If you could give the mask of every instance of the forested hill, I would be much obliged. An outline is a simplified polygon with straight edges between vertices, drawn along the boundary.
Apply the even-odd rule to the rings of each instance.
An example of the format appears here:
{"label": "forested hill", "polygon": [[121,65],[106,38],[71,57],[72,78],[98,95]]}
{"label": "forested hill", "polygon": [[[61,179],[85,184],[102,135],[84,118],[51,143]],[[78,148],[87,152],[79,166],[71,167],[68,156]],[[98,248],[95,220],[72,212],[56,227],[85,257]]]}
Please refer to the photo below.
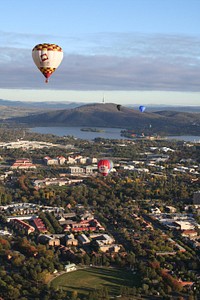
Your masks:
{"label": "forested hill", "polygon": [[160,134],[179,134],[200,135],[200,113],[192,113],[169,111],[148,112],[148,108],[143,113],[136,109],[131,109],[121,105],[120,110],[117,109],[117,105],[113,103],[108,103],[102,104],[89,104],[80,106],[76,108],[64,110],[56,110],[43,113],[37,113],[24,117],[10,118],[10,122],[23,123],[30,127],[33,126],[76,126],[81,127],[85,126],[94,127],[109,127],[128,128],[133,129],[138,132],[142,132],[151,130],[152,132]]}

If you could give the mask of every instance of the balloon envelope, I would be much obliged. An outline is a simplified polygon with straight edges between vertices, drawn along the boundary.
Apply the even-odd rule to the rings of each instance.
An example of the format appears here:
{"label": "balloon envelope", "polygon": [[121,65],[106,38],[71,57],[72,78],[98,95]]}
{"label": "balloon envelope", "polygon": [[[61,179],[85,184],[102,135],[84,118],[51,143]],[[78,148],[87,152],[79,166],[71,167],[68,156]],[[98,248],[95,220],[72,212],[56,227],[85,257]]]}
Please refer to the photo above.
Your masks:
{"label": "balloon envelope", "polygon": [[118,112],[119,111],[121,110],[121,105],[117,105]]}
{"label": "balloon envelope", "polygon": [[142,112],[144,112],[146,108],[145,106],[139,106],[139,110]]}
{"label": "balloon envelope", "polygon": [[113,167],[113,162],[111,160],[105,159],[101,159],[100,161],[99,159],[98,165],[98,169],[100,173],[104,176],[107,176],[109,172],[110,172]]}
{"label": "balloon envelope", "polygon": [[35,46],[32,50],[32,57],[35,64],[41,72],[46,78],[46,82],[48,82],[48,78],[52,75],[60,64],[63,58],[63,51],[61,47],[55,44],[51,44],[46,43],[42,44],[39,44]]}

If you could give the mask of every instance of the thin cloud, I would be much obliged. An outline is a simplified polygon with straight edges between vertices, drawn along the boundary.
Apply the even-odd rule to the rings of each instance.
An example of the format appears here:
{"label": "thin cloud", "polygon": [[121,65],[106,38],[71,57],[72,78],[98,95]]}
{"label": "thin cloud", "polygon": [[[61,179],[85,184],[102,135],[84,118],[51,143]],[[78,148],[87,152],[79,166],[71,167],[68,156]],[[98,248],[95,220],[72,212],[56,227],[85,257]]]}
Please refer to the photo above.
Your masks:
{"label": "thin cloud", "polygon": [[[124,33],[120,33],[105,34],[103,33],[98,35],[90,35],[83,37],[57,37],[64,51],[64,58],[62,63],[50,79],[49,85],[45,85],[45,89],[70,90],[125,90],[130,91],[137,90],[146,91],[150,90],[165,91],[175,91],[200,92],[200,58],[199,54],[200,44],[200,38],[187,36],[152,35]],[[33,46],[42,40],[46,41],[51,39],[47,36],[33,36],[10,33],[0,32],[0,39],[1,43],[0,54],[0,62],[1,66],[0,79],[0,88],[21,89],[40,89],[44,88],[44,77],[33,63],[31,54]]]}

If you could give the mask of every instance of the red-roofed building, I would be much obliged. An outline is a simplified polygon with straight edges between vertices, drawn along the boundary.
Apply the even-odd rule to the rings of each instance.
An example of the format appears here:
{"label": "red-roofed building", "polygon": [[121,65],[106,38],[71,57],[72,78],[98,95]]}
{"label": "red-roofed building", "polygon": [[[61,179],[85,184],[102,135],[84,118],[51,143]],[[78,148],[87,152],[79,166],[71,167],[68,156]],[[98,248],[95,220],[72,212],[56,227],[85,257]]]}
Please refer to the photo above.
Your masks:
{"label": "red-roofed building", "polygon": [[71,224],[71,231],[73,232],[88,231],[105,230],[101,225],[96,219],[93,219],[89,220],[83,220],[78,223]]}
{"label": "red-roofed building", "polygon": [[29,159],[25,159],[25,158],[23,159],[17,159],[13,165],[12,164],[11,169],[36,169],[36,166],[33,164],[32,163]]}
{"label": "red-roofed building", "polygon": [[17,219],[13,219],[10,221],[15,228],[21,231],[21,230],[25,230],[26,233],[29,234],[35,231],[35,228],[27,223],[21,220]]}
{"label": "red-roofed building", "polygon": [[35,226],[37,230],[41,233],[46,233],[47,231],[47,230],[43,222],[40,218],[37,218],[33,220]]}
{"label": "red-roofed building", "polygon": [[194,237],[198,236],[198,232],[195,230],[185,230],[180,234],[184,237]]}

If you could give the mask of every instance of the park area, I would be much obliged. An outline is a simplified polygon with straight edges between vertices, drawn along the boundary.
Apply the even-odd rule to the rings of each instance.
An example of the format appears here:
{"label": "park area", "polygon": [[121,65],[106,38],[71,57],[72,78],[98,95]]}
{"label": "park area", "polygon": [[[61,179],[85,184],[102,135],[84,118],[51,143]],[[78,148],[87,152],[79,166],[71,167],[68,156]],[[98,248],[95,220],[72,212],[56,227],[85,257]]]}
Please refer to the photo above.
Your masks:
{"label": "park area", "polygon": [[112,268],[94,267],[87,268],[81,269],[72,272],[63,274],[57,277],[51,281],[51,285],[55,288],[60,288],[64,291],[66,291],[70,293],[74,291],[78,293],[79,297],[87,295],[89,292],[103,288],[107,289],[110,296],[116,296],[120,294],[122,287],[132,288],[140,286],[140,278],[131,271],[129,270]]}

